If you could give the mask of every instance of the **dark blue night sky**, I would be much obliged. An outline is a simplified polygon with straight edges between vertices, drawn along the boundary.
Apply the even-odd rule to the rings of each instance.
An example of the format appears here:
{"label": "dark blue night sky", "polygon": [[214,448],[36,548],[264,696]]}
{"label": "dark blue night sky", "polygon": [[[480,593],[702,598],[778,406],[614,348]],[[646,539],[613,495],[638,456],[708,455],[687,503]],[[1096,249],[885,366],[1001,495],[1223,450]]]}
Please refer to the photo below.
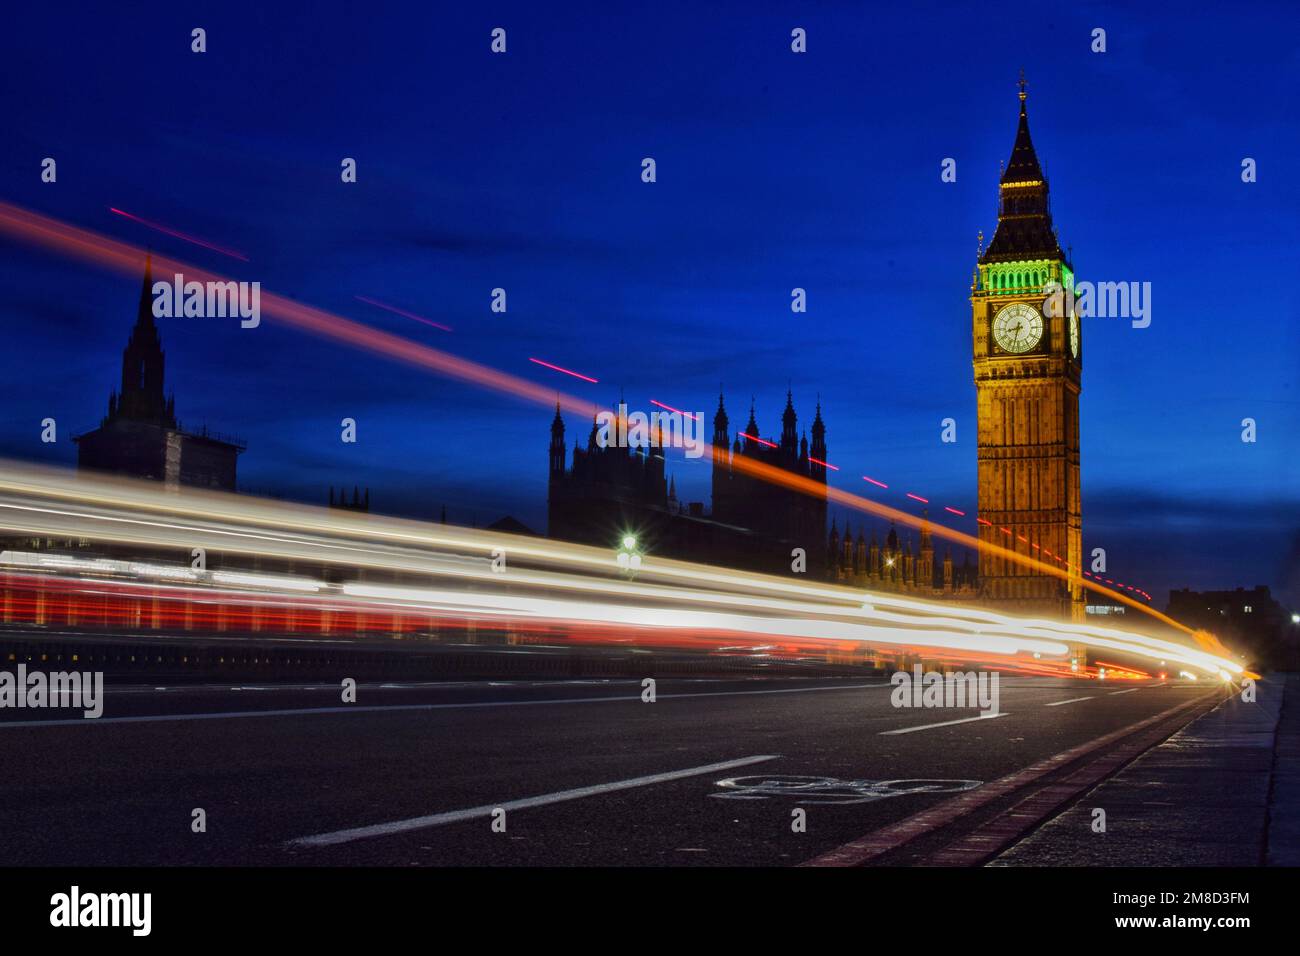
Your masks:
{"label": "dark blue night sky", "polygon": [[[1009,156],[1017,119],[1016,76],[1025,69],[1034,142],[1051,181],[1054,219],[1081,279],[1152,282],[1152,326],[1138,331],[1125,320],[1087,319],[1082,414],[1084,548],[1106,547],[1112,572],[1164,598],[1166,588],[1271,585],[1300,603],[1300,323],[1296,295],[1300,190],[1300,50],[1281,3],[1139,11],[1130,4],[1003,4],[870,10],[858,4],[460,4],[310,4],[290,13],[273,4],[16,5],[6,13],[0,198],[218,271],[600,403],[661,401],[712,415],[721,382],[734,425],[743,424],[753,394],[763,435],[776,433],[788,383],[805,429],[820,394],[836,484],[903,507],[903,489],[974,512],[975,414],[968,293],[978,230],[994,231],[998,164]],[[160,320],[179,417],[247,438],[242,488],[322,503],[331,484],[370,486],[376,511],[484,524],[508,513],[544,530],[549,411],[266,323],[255,331],[215,318]],[[4,240],[0,284],[0,456],[74,464],[70,434],[92,427],[103,413],[135,311],[140,282]],[[246,264],[166,236],[109,213],[110,205],[247,254]],[[669,457],[682,498],[707,501],[707,465]],[[360,303],[361,294],[450,325],[450,334]],[[599,378],[592,386],[528,363],[533,355]],[[338,441],[343,416],[359,420],[358,444]],[[62,441],[42,445],[39,421],[57,419]],[[489,31],[507,28],[508,54],[491,55]],[[790,312],[790,289],[808,289],[808,314]],[[491,288],[508,291],[508,314],[488,311]],[[809,53],[790,53],[793,26],[807,28]],[[341,158],[358,159],[358,183],[340,183]],[[58,159],[58,184],[38,180],[44,156]],[[207,29],[208,53],[190,53],[190,29]],[[942,418],[957,419],[959,443],[940,443]],[[1090,53],[1090,30],[1107,29],[1107,53]],[[639,181],[644,156],[657,159],[658,183]],[[1240,441],[1242,418],[1258,420],[1258,443]],[[1241,183],[1242,158],[1258,161],[1258,183]],[[944,157],[958,160],[957,183],[939,181]],[[569,442],[588,428],[570,418]]]}

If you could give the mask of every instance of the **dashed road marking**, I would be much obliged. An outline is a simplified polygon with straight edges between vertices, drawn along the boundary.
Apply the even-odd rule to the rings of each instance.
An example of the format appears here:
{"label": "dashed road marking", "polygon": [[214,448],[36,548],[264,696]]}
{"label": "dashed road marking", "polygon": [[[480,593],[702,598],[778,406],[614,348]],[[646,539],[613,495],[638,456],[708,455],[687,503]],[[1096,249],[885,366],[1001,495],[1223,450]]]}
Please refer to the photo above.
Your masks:
{"label": "dashed road marking", "polygon": [[984,714],[979,716],[948,721],[938,723],[898,729],[880,732],[880,735],[897,735],[938,728],[971,722],[991,719],[1008,715],[1006,711],[992,714]]}
{"label": "dashed road marking", "polygon": [[551,793],[543,795],[374,825],[347,829],[289,840],[291,845],[312,846],[329,846],[367,838],[384,836],[491,816],[497,809],[509,811],[536,807],[713,773],[776,759],[780,755],[757,755],[724,762]]}

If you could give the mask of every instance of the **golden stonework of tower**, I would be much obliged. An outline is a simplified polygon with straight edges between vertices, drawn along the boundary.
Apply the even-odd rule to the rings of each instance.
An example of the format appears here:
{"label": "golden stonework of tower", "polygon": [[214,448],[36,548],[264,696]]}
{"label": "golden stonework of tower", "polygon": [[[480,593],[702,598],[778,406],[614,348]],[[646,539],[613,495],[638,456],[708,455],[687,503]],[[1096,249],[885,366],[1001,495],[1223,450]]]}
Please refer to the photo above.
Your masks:
{"label": "golden stonework of tower", "polygon": [[978,564],[981,600],[1012,610],[1078,621],[1083,619],[1079,417],[1081,346],[1079,324],[1068,308],[1047,308],[1048,283],[1073,291],[1074,273],[1052,226],[1047,183],[1031,142],[1027,117],[1025,83],[1021,78],[1019,123],[1011,157],[1001,178],[998,225],[990,244],[980,252],[971,290],[974,377],[977,391],[979,534],[982,540],[1069,571],[1069,581],[982,549]]}

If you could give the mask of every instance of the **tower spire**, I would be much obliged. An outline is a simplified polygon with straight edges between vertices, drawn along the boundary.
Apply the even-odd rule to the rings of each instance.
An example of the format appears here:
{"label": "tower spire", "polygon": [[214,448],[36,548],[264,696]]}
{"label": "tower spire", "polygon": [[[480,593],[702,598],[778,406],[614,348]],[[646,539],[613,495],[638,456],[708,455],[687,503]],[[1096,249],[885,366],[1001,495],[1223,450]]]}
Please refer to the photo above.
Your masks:
{"label": "tower spire", "polygon": [[137,325],[154,325],[152,306],[152,284],[151,251],[147,251],[137,316]]}
{"label": "tower spire", "polygon": [[757,450],[758,443],[759,431],[755,415],[755,399],[751,395],[751,407],[749,419],[746,428],[746,432],[749,437],[745,439],[745,445],[746,451]]}
{"label": "tower spire", "polygon": [[1027,113],[1027,86],[1022,73],[1019,83],[1019,114],[1017,130],[1010,158],[1001,169],[999,188],[999,217],[998,226],[989,244],[979,257],[980,264],[1038,259],[1064,259],[1051,219],[1048,186],[1030,134]]}
{"label": "tower spire", "polygon": [[123,354],[121,388],[115,404],[110,409],[110,417],[119,417],[171,427],[176,426],[171,404],[164,395],[165,356],[152,310],[152,280],[151,255],[146,256],[136,322]]}

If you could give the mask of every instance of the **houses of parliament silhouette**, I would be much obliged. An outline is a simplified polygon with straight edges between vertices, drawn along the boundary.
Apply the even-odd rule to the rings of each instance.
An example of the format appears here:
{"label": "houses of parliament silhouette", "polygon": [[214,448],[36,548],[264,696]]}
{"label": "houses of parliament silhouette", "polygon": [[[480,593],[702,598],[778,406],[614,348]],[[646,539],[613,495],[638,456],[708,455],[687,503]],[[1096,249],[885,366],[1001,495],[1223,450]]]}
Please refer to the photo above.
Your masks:
{"label": "houses of parliament silhouette", "polygon": [[[703,502],[681,503],[674,480],[666,477],[665,460],[659,449],[599,446],[594,420],[585,446],[575,443],[570,464],[563,419],[558,408],[551,426],[548,508],[548,535],[598,546],[614,546],[626,534],[635,534],[651,554],[778,574],[802,574],[848,584],[931,597],[976,598],[975,569],[968,556],[955,568],[950,550],[936,568],[929,528],[922,528],[916,554],[891,525],[882,546],[873,535],[869,546],[860,527],[856,542],[847,524],[842,538],[834,521],[828,539],[826,494],[811,495],[762,480],[732,465],[741,455],[826,486],[827,474],[826,426],[818,402],[809,434],[799,434],[792,393],[788,392],[779,439],[762,438],[752,402],[745,429],[732,433],[722,394],[713,421],[711,477],[712,509],[707,511]],[[793,558],[797,548],[805,553],[802,568]]]}
{"label": "houses of parliament silhouette", "polygon": [[762,438],[752,403],[745,431],[731,434],[724,396],[719,395],[711,447],[712,510],[706,512],[703,502],[680,503],[674,480],[665,478],[665,462],[660,448],[600,447],[594,419],[585,447],[575,442],[570,466],[563,419],[557,407],[551,430],[548,500],[548,535],[595,545],[614,545],[625,534],[633,532],[651,553],[682,559],[776,573],[791,573],[792,551],[803,551],[807,574],[824,575],[828,566],[825,545],[827,506],[825,495],[809,495],[759,480],[732,467],[733,458],[744,456],[826,485],[826,431],[819,404],[811,428],[812,440],[798,432],[792,393],[788,393],[779,440]]}

